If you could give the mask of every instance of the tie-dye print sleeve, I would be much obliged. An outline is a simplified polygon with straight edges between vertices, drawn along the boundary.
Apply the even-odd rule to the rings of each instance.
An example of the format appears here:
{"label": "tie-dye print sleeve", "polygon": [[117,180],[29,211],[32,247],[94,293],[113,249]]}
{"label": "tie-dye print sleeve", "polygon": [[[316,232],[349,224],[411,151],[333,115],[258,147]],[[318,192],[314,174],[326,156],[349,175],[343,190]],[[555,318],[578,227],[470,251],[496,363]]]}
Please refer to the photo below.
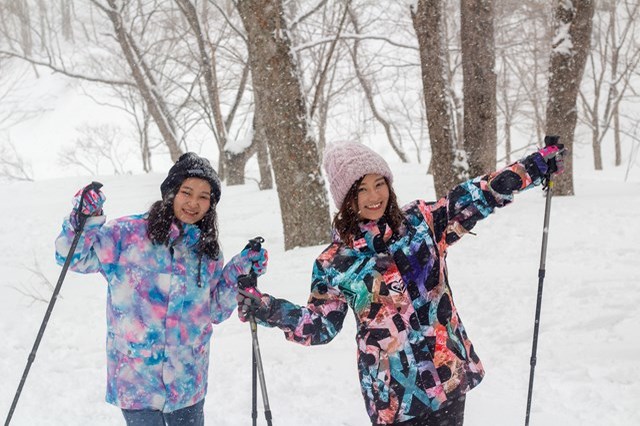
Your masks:
{"label": "tie-dye print sleeve", "polygon": [[224,261],[221,253],[219,258],[215,263],[215,268],[212,276],[213,284],[211,287],[211,320],[213,324],[218,324],[228,319],[236,307],[237,283],[238,274],[240,270],[237,265],[233,263],[234,259],[223,268]]}
{"label": "tie-dye print sleeve", "polygon": [[318,345],[330,342],[339,332],[342,328],[348,307],[347,301],[344,295],[338,288],[331,285],[330,280],[327,276],[319,261],[315,262],[313,273],[313,280],[310,296],[306,306],[299,306],[283,299],[279,299],[269,296],[269,302],[265,308],[258,311],[257,317],[261,320],[261,324],[278,327],[283,330],[287,339],[305,345]]}
{"label": "tie-dye print sleeve", "polygon": [[433,232],[440,249],[445,251],[447,246],[455,242],[472,229],[478,221],[485,218],[494,211],[495,207],[502,207],[512,202],[514,193],[532,187],[534,183],[522,163],[517,162],[496,172],[469,180],[456,186],[444,197],[433,203],[419,202],[419,208]]}
{"label": "tie-dye print sleeve", "polygon": [[[112,262],[119,255],[115,252],[118,251],[117,237],[113,237],[113,232],[118,228],[114,226],[105,226],[105,216],[93,216],[88,217],[74,253],[70,265],[70,269],[76,272],[83,273],[93,273],[101,271],[107,275],[109,271],[104,266]],[[68,216],[63,223],[62,230],[55,242],[56,253],[55,255],[57,263],[61,266],[65,262],[75,236],[75,232],[70,222]]]}

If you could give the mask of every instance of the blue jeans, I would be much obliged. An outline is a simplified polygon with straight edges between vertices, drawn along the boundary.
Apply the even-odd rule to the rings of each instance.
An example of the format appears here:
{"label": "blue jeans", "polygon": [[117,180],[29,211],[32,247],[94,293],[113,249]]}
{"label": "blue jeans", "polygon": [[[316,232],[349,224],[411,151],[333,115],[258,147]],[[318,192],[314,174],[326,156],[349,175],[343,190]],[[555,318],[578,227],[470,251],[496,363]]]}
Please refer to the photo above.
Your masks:
{"label": "blue jeans", "polygon": [[168,413],[164,413],[158,410],[145,409],[141,410],[136,410],[122,409],[127,426],[204,426],[204,414],[203,409],[204,403],[204,399],[199,402],[191,406],[187,407]]}

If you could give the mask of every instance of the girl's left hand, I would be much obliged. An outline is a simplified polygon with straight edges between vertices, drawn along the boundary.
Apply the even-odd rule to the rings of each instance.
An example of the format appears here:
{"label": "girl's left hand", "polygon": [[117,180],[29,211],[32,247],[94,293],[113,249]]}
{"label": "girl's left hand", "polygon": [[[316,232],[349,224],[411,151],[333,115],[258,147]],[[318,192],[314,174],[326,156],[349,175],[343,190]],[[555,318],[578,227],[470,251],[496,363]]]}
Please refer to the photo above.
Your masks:
{"label": "girl's left hand", "polygon": [[268,260],[268,252],[263,247],[258,250],[254,250],[250,248],[246,248],[240,253],[242,258],[251,262],[251,268],[255,274],[259,276],[265,273],[267,268]]}

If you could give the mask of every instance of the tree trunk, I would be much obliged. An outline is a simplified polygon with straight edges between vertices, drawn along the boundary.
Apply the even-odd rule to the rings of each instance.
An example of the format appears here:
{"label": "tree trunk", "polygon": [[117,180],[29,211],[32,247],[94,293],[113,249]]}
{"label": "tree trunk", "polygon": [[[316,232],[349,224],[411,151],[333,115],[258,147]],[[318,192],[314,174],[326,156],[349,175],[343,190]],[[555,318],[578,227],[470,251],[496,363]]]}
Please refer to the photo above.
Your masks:
{"label": "tree trunk", "polygon": [[33,41],[31,35],[31,19],[29,6],[25,0],[10,0],[8,3],[8,9],[17,17],[20,22],[20,45],[25,56],[31,56],[33,49]]}
{"label": "tree trunk", "polygon": [[621,166],[621,140],[620,136],[621,132],[619,116],[619,110],[617,102],[614,108],[613,112],[614,130],[614,140],[615,162],[615,166]]}
{"label": "tree trunk", "polygon": [[596,127],[596,130],[592,132],[592,146],[594,166],[595,170],[599,171],[603,169],[602,159],[601,144],[600,135]]}
{"label": "tree trunk", "polygon": [[260,111],[274,171],[283,223],[285,250],[322,244],[329,241],[330,221],[327,197],[320,169],[316,144],[308,134],[306,107],[299,80],[297,67],[293,60],[283,14],[281,0],[239,0],[237,6],[248,36],[249,54],[256,104]]}
{"label": "tree trunk", "polygon": [[442,5],[441,0],[419,0],[416,8],[411,10],[414,29],[417,36],[419,47],[423,87],[432,156],[430,163],[432,169],[436,196],[440,197],[447,193],[457,182],[454,165],[454,155],[452,147],[450,123],[450,112],[446,97],[446,83],[444,75],[445,71],[443,60],[444,54],[442,31]]}
{"label": "tree trunk", "polygon": [[146,173],[152,172],[151,157],[151,151],[149,141],[149,125],[150,117],[146,110],[143,113],[143,124],[141,134],[140,133],[141,154],[143,169]]}
{"label": "tree trunk", "polygon": [[72,16],[71,9],[72,7],[71,0],[60,0],[61,17],[61,21],[62,31],[63,36],[66,41],[73,41],[74,39],[73,29],[72,22]]}
{"label": "tree trunk", "polygon": [[577,97],[589,49],[594,9],[594,0],[558,0],[554,14],[554,20],[556,28],[551,54],[547,109],[546,118],[546,133],[550,135],[560,135],[560,141],[568,150],[568,154],[565,158],[565,173],[556,179],[555,193],[559,195],[574,195],[573,178],[573,164],[572,151],[574,135],[577,119]]}
{"label": "tree trunk", "polygon": [[253,135],[254,139],[253,144],[255,146],[257,153],[257,157],[260,175],[259,190],[273,189],[273,181],[271,168],[269,158],[267,141],[265,133],[265,127],[261,123],[259,115],[260,113],[260,109],[256,107],[253,122]]}
{"label": "tree trunk", "polygon": [[461,0],[461,34],[463,82],[464,111],[463,140],[469,163],[469,172],[472,177],[482,175],[494,170],[496,166],[497,130],[495,57],[494,36],[494,9],[492,0]]}
{"label": "tree trunk", "polygon": [[[358,61],[358,55],[359,41],[357,37],[354,40],[353,48],[350,52],[354,67],[354,71],[363,90],[368,104],[374,117],[383,127],[389,143],[394,151],[403,163],[407,163],[408,161],[406,155],[395,139],[393,135],[391,123],[381,114],[376,105],[374,100],[373,91],[371,85],[363,73]],[[355,34],[360,35],[361,31],[355,13],[349,9],[349,13],[350,21],[354,28]]]}
{"label": "tree trunk", "polygon": [[617,18],[616,9],[616,1],[613,1],[609,12],[610,32],[611,43],[612,47],[611,52],[611,80],[613,83],[610,89],[610,99],[613,99],[613,106],[612,115],[614,126],[613,125],[614,137],[615,166],[621,166],[621,160],[620,131],[618,91],[615,83],[618,76],[619,48],[616,41],[616,22]]}
{"label": "tree trunk", "polygon": [[226,181],[228,186],[240,185],[244,185],[245,181],[245,175],[244,171],[247,160],[250,155],[245,151],[238,153],[231,153],[227,151],[224,151],[225,161],[226,165],[225,169],[226,173]]}

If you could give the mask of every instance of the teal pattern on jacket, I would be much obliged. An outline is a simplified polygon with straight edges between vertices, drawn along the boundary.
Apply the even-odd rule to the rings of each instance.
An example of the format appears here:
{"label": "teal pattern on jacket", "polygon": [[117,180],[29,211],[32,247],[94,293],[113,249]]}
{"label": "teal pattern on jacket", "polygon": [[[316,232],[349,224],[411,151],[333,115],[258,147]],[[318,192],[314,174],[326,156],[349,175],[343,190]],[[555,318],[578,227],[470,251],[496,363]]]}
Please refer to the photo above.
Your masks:
{"label": "teal pattern on jacket", "polygon": [[516,163],[500,171],[462,183],[434,204],[418,200],[403,207],[405,221],[398,233],[393,232],[384,219],[360,223],[360,232],[351,245],[344,244],[337,236],[315,261],[312,274],[311,294],[306,306],[299,306],[285,300],[269,296],[268,302],[255,314],[263,325],[278,327],[284,331],[286,338],[304,345],[326,344],[340,331],[349,306],[354,311],[357,323],[358,368],[362,392],[368,414],[373,424],[394,424],[427,415],[467,392],[480,383],[484,375],[483,367],[466,332],[454,303],[447,275],[446,259],[448,248],[498,207],[502,207],[512,201],[514,191],[522,190],[540,182],[533,182],[522,164]]}

